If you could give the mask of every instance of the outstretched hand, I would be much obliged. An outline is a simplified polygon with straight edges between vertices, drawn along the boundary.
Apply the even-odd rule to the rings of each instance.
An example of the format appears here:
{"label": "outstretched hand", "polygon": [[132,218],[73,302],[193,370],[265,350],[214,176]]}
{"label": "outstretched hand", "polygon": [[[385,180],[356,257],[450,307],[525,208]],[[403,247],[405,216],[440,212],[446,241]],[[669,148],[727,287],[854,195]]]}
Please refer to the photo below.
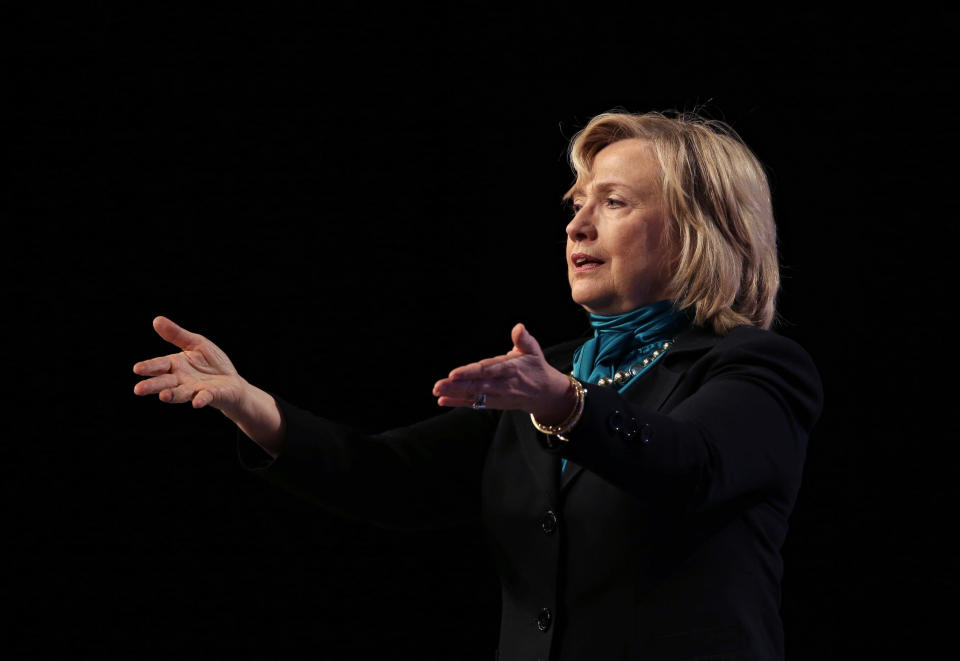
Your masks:
{"label": "outstretched hand", "polygon": [[535,415],[538,421],[544,424],[558,424],[566,418],[576,403],[576,397],[568,377],[548,364],[538,343],[522,324],[517,324],[510,332],[514,347],[505,354],[458,367],[450,372],[448,377],[437,382],[433,390],[440,406],[460,407],[473,405],[478,395],[485,394],[485,408],[508,410],[521,410]]}
{"label": "outstretched hand", "polygon": [[196,409],[211,405],[230,416],[230,412],[240,408],[246,384],[224,352],[210,341],[201,335],[187,331],[165,317],[159,316],[153,320],[154,329],[165,340],[181,348],[180,352],[139,362],[133,366],[134,373],[148,378],[137,383],[134,388],[135,394],[143,396],[157,394],[161,401],[169,403],[184,403],[190,400]]}

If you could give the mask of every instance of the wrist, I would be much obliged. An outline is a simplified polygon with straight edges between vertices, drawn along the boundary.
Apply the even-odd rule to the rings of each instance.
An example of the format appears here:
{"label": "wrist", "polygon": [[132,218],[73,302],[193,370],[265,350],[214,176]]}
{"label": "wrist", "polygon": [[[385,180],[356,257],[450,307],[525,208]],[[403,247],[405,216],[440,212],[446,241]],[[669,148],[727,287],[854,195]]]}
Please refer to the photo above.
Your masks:
{"label": "wrist", "polygon": [[236,384],[223,389],[224,394],[233,392],[233,396],[224,397],[217,406],[225,416],[237,425],[249,424],[255,415],[256,388],[240,376],[236,375]]}
{"label": "wrist", "polygon": [[558,372],[557,377],[551,387],[552,395],[546,397],[541,405],[530,411],[537,421],[547,426],[553,426],[558,425],[567,420],[571,413],[577,405],[578,399],[577,390],[569,377]]}
{"label": "wrist", "polygon": [[240,389],[241,393],[235,413],[225,413],[247,436],[275,458],[278,454],[285,432],[285,427],[282,414],[274,397],[265,391],[247,382],[241,378],[242,385]]}
{"label": "wrist", "polygon": [[[572,376],[567,377],[575,399],[573,407],[561,423],[553,424],[545,424],[539,420],[535,414],[531,413],[530,418],[534,427],[549,438],[554,438],[565,443],[569,440],[566,435],[572,430],[579,421],[584,410],[586,390],[581,383]],[[548,441],[547,445],[552,448],[554,447],[552,443]]]}

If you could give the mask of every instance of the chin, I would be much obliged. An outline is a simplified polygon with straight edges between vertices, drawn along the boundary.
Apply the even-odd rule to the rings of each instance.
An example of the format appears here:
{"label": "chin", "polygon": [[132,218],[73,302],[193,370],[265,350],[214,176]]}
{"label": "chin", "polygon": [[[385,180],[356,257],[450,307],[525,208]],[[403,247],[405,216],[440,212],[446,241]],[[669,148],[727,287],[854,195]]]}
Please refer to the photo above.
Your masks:
{"label": "chin", "polygon": [[608,310],[616,306],[611,306],[609,301],[588,296],[578,295],[574,292],[571,299],[577,304],[582,307],[588,312],[595,314],[605,315],[616,314],[616,312],[609,312]]}

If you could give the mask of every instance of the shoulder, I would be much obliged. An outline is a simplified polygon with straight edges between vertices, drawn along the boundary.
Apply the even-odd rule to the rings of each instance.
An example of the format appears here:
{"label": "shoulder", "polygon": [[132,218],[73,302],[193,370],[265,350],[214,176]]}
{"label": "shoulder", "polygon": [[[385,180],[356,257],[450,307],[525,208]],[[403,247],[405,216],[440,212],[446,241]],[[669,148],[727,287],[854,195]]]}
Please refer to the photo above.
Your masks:
{"label": "shoulder", "polygon": [[722,353],[753,354],[760,356],[792,357],[797,360],[808,363],[813,369],[813,362],[808,352],[797,342],[772,330],[767,330],[745,325],[736,327],[718,339],[716,350]]}
{"label": "shoulder", "polygon": [[720,335],[702,327],[692,327],[680,335],[671,351],[670,362],[680,360],[689,365],[700,362],[719,367],[724,364],[739,361],[767,363],[784,361],[803,371],[816,372],[816,368],[810,355],[799,343],[774,331],[744,325],[736,327],[725,334]]}
{"label": "shoulder", "polygon": [[725,380],[747,382],[762,388],[810,425],[819,417],[823,403],[823,388],[820,375],[812,357],[799,343],[774,331],[748,326],[739,326],[721,336],[701,327],[692,328],[682,334],[665,358],[663,368],[683,375],[688,384],[721,383]]}
{"label": "shoulder", "polygon": [[737,361],[749,361],[776,368],[780,371],[790,371],[806,375],[819,381],[819,374],[812,357],[799,343],[774,331],[761,329],[751,326],[739,326],[721,337],[715,347],[716,357]]}

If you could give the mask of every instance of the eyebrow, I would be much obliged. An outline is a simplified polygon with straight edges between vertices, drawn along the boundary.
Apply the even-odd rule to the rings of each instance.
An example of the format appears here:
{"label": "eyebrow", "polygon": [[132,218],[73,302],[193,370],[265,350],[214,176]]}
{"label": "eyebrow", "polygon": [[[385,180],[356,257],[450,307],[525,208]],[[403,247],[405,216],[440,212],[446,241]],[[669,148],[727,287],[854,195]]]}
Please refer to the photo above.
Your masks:
{"label": "eyebrow", "polygon": [[[603,194],[615,188],[625,188],[636,194],[640,194],[640,192],[625,182],[617,181],[606,181],[595,185],[594,190],[599,194]],[[588,187],[578,182],[565,194],[563,199],[570,199],[576,196],[585,194]]]}

